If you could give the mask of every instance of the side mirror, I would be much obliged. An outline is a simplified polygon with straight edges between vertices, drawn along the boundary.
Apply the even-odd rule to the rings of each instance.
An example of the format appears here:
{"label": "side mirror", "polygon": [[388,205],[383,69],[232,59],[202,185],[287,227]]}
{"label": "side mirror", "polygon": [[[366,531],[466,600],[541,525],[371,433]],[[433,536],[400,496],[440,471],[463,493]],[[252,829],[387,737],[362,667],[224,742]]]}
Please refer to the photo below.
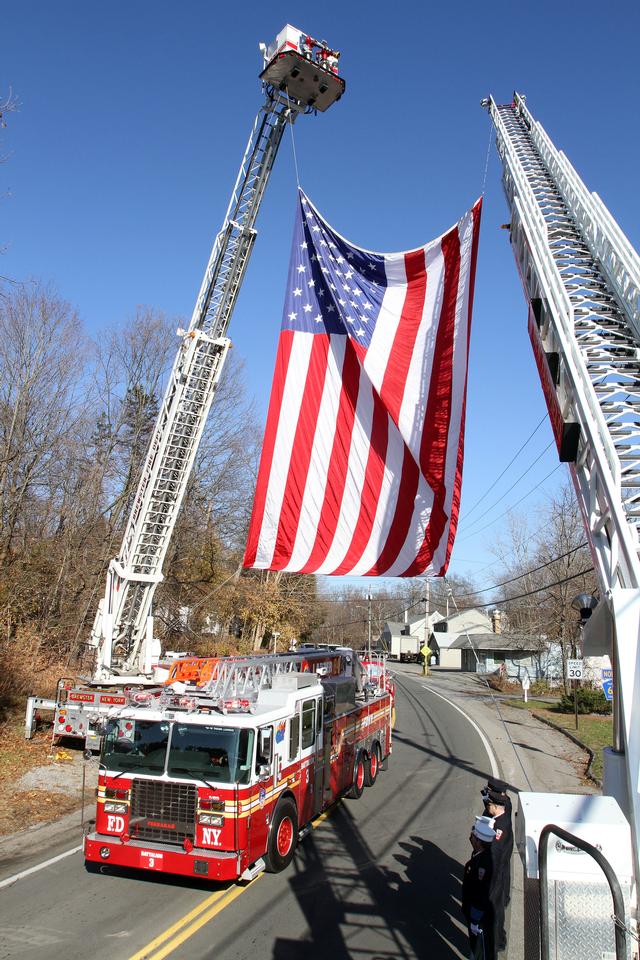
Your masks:
{"label": "side mirror", "polygon": [[83,756],[86,761],[89,761],[93,759],[93,754],[92,750],[87,748],[83,752]]}

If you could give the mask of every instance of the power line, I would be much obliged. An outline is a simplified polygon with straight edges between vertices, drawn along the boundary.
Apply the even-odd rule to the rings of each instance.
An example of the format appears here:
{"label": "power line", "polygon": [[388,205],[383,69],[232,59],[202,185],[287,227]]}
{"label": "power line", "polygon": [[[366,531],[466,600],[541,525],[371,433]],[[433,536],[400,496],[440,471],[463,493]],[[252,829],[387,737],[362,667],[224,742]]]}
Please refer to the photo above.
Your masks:
{"label": "power line", "polygon": [[[564,584],[580,577],[594,570],[593,565],[577,573],[545,585],[541,587],[513,597],[504,598],[503,602],[507,603],[528,597],[552,588],[552,587]],[[473,605],[476,608],[495,606],[496,600],[486,603]]]}
{"label": "power line", "polygon": [[514,582],[547,567],[560,560],[576,552],[588,544],[588,541],[585,541],[565,553],[554,558],[517,576],[502,582],[464,594],[459,595],[459,599],[475,596],[482,593],[497,589]]}
{"label": "power line", "polygon": [[491,492],[499,481],[510,468],[520,454],[526,447],[538,430],[542,424],[547,419],[547,415],[545,414],[529,436],[499,475],[487,489],[485,492],[465,514],[464,521]]}
{"label": "power line", "polygon": [[552,439],[536,458],[506,491],[490,506],[477,518],[471,524],[472,527],[477,523],[505,498],[514,488],[530,471],[539,461],[554,443]]}
{"label": "power line", "polygon": [[560,463],[544,477],[533,487],[517,501],[509,506],[506,510],[491,521],[470,534],[461,536],[461,540],[469,539],[476,536],[481,532],[495,525],[501,519],[522,502],[526,499],[563,465]]}

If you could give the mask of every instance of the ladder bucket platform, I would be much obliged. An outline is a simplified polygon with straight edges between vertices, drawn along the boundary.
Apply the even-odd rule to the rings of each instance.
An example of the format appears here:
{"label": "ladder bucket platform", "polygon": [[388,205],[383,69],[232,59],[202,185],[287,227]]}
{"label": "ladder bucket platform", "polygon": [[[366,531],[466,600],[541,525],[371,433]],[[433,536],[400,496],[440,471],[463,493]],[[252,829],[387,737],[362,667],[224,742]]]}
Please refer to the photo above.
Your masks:
{"label": "ladder bucket platform", "polygon": [[311,108],[324,112],[341,97],[345,90],[346,85],[344,80],[327,68],[292,49],[288,49],[277,54],[267,65],[260,75],[261,80],[278,90],[287,92],[288,96]]}

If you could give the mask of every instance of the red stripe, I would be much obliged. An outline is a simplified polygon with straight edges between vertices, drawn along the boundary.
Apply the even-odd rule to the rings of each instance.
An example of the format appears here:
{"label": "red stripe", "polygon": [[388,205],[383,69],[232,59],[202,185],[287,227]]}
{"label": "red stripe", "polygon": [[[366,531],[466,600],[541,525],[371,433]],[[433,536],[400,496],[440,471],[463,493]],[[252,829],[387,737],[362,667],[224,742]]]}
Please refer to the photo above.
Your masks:
{"label": "red stripe", "polygon": [[394,518],[384,547],[377,561],[364,576],[381,576],[391,567],[404,543],[408,534],[413,512],[416,494],[418,489],[419,473],[418,467],[411,453],[405,444],[404,449],[404,456]]}
{"label": "red stripe", "polygon": [[331,455],[328,469],[324,500],[317,526],[315,541],[308,561],[299,572],[304,573],[312,573],[324,562],[330,550],[337,528],[348,469],[349,454],[359,390],[361,367],[351,341],[347,337],[342,372],[342,384]]}
{"label": "red stripe", "polygon": [[460,272],[460,240],[457,226],[442,238],[445,276],[442,307],[436,337],[433,365],[425,418],[425,430],[422,438],[420,456],[421,471],[433,492],[433,503],[423,542],[414,561],[400,576],[406,577],[416,576],[426,568],[443,535],[448,518],[444,510],[446,497],[445,476],[448,435],[451,415],[456,309]]}
{"label": "red stripe", "polygon": [[293,341],[293,331],[287,330],[281,332],[279,341],[268,413],[251,519],[243,563],[245,567],[252,567],[255,563],[267,494],[279,419]]}
{"label": "red stripe", "polygon": [[422,319],[427,287],[427,276],[424,248],[405,254],[405,267],[407,278],[407,285],[404,303],[382,382],[380,395],[394,422],[398,424],[405,389],[411,361],[418,332]]}
{"label": "red stripe", "polygon": [[464,395],[461,416],[458,452],[451,510],[451,516],[446,555],[442,566],[437,575],[444,576],[448,567],[457,528],[460,505],[464,449],[466,406],[466,398],[468,375],[468,363],[476,270],[482,203],[481,197],[473,209],[473,232],[470,275],[467,326],[467,369],[465,374]]}
{"label": "red stripe", "polygon": [[282,569],[288,564],[292,553],[300,520],[301,508],[310,464],[314,438],[327,370],[327,358],[329,347],[329,335],[317,334],[313,338],[307,373],[293,445],[280,515],[275,547],[271,567],[275,569]]}
{"label": "red stripe", "polygon": [[[397,427],[412,355],[423,312],[427,286],[425,251],[422,249],[405,254],[405,268],[408,282],[401,315],[381,387],[381,398]],[[394,562],[408,535],[419,481],[418,466],[405,444],[403,463],[394,517],[384,546],[377,560],[365,576],[383,575]]]}
{"label": "red stripe", "polygon": [[343,560],[337,569],[332,571],[332,575],[344,575],[349,573],[359,561],[369,541],[375,518],[383,482],[388,443],[389,416],[376,391],[371,388],[373,399],[373,411],[369,449],[360,502],[360,508],[351,542]]}

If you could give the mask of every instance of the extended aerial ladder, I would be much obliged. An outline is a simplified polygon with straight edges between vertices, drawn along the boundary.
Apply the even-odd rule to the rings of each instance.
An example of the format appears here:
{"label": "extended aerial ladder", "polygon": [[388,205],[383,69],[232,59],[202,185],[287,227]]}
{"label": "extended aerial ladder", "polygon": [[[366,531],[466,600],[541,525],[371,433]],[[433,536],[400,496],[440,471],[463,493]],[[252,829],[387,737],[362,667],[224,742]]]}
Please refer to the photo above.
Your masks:
{"label": "extended aerial ladder", "polygon": [[[261,77],[265,99],[254,121],[222,226],[215,239],[188,329],[177,331],[180,343],[141,473],[139,483],[118,555],[109,562],[105,592],[99,603],[88,644],[95,649],[95,665],[90,687],[103,688],[155,683],[161,643],[154,636],[152,604],[156,588],[163,578],[162,568],[231,342],[226,335],[256,237],[255,223],[286,125],[293,124],[300,113],[324,112],[344,94],[345,82],[338,74],[339,53],[288,24],[269,46],[260,45],[264,60]],[[26,737],[32,737],[37,709],[55,709],[54,735],[76,736],[95,743],[94,731],[97,714],[124,700],[112,691],[100,693],[75,686],[72,680],[61,680],[55,702],[30,696],[26,713]]]}
{"label": "extended aerial ladder", "polygon": [[596,193],[589,192],[564,154],[556,149],[540,124],[534,120],[521,95],[515,93],[510,104],[498,105],[491,97],[481,102],[488,109],[496,131],[498,152],[503,165],[503,184],[510,210],[510,239],[529,306],[529,331],[560,458],[568,463],[582,513],[601,592],[601,601],[583,630],[585,655],[610,655],[614,679],[614,746],[605,752],[605,793],[614,796],[629,819],[633,838],[637,878],[640,859],[640,711],[640,303],[640,258]]}
{"label": "extended aerial ladder", "polygon": [[287,25],[268,49],[261,45],[265,61],[261,75],[266,98],[255,119],[221,230],[215,240],[188,330],[178,330],[181,341],[149,447],[119,553],[109,564],[105,593],[95,617],[90,642],[98,650],[94,681],[101,684],[151,681],[160,650],[153,629],[152,601],[156,587],[163,580],[162,567],[230,344],[226,333],[256,237],[255,222],[286,125],[294,122],[300,112],[324,111],[343,94],[345,83],[337,74],[337,59],[323,56],[329,48]]}

